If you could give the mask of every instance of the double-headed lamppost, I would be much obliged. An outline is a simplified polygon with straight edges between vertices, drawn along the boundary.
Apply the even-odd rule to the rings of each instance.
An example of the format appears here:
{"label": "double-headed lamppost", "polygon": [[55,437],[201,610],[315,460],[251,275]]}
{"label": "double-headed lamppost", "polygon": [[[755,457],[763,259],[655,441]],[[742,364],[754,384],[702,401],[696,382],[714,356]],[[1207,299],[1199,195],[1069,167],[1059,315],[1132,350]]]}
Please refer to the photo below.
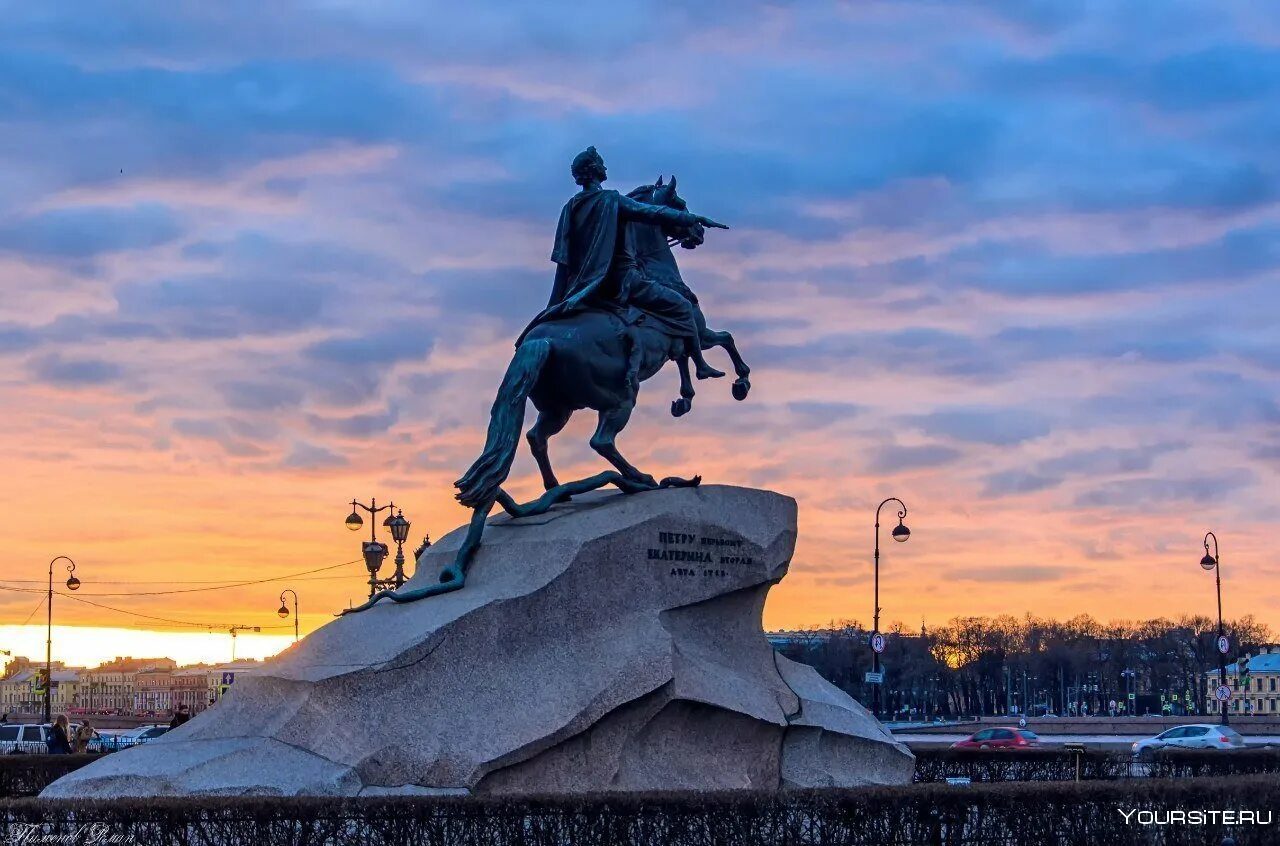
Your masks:
{"label": "double-headed lamppost", "polygon": [[[1217,592],[1218,634],[1219,644],[1214,645],[1218,655],[1220,686],[1226,686],[1225,654],[1220,647],[1221,639],[1225,636],[1222,614],[1220,563],[1218,547],[1218,540],[1212,531],[1206,533],[1204,540],[1205,554],[1200,563],[1201,567],[1205,570],[1214,572]],[[1227,700],[1221,701],[1221,712],[1220,721],[1222,725],[1227,725],[1229,721]],[[1213,539],[1213,551],[1210,555],[1209,540]]]}
{"label": "double-headed lamppost", "polygon": [[299,629],[298,598],[296,592],[291,589],[286,589],[281,592],[280,597],[281,605],[277,612],[280,618],[285,619],[290,615],[290,611],[285,602],[285,595],[288,594],[292,595],[293,601],[293,612],[295,635],[295,643],[299,638]]}
{"label": "double-headed lamppost", "polygon": [[[897,502],[901,507],[898,514],[900,523],[892,530],[891,535],[895,541],[906,542],[910,536],[910,531],[903,523],[908,510],[901,500],[895,497],[890,497],[881,502],[876,511],[875,524],[874,569],[874,607],[872,640],[873,664],[873,673],[880,673],[879,655],[874,642],[879,632],[880,607],[878,598],[880,545],[879,544],[880,512],[884,505],[890,502]],[[879,720],[880,708],[880,682],[873,685],[873,715]]]}
{"label": "double-headed lamppost", "polygon": [[60,560],[68,561],[67,568],[69,576],[65,584],[68,589],[74,591],[80,587],[81,582],[74,574],[76,564],[69,557],[60,555],[50,561],[48,573],[49,578],[46,604],[47,608],[47,648],[44,687],[43,722],[47,723],[51,721],[52,663],[51,654],[52,604],[53,589],[53,564]]}
{"label": "double-headed lamppost", "polygon": [[352,499],[352,511],[344,523],[352,532],[362,528],[363,520],[356,509],[362,509],[373,516],[384,510],[392,511],[383,522],[383,526],[388,528],[397,547],[394,575],[385,579],[379,579],[377,573],[388,553],[388,547],[376,539],[376,521],[371,521],[371,540],[362,543],[362,555],[370,574],[370,598],[381,588],[400,588],[405,583],[403,545],[407,538],[411,524],[395,506],[393,502],[382,507],[376,506],[376,498],[367,506]]}

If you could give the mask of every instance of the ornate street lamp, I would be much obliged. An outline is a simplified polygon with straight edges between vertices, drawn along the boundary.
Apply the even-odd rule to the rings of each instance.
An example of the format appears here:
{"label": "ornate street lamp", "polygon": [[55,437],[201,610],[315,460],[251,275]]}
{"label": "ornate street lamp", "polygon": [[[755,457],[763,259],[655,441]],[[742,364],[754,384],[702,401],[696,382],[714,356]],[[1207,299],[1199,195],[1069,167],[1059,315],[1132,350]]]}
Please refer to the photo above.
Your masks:
{"label": "ornate street lamp", "polygon": [[402,510],[398,510],[396,516],[387,518],[384,522],[384,526],[388,528],[397,547],[397,553],[395,559],[395,571],[393,577],[397,589],[405,582],[404,568],[405,558],[403,552],[403,544],[407,539],[411,524],[403,515]]}
{"label": "ornate street lamp", "polygon": [[384,510],[392,511],[382,523],[390,532],[398,548],[395,573],[386,579],[378,578],[378,572],[389,552],[388,546],[376,539],[376,520],[370,522],[370,539],[362,543],[362,556],[369,573],[370,598],[381,588],[400,588],[406,581],[402,546],[408,535],[410,523],[393,503],[378,507],[374,498],[368,506],[353,499],[351,503],[352,509],[344,523],[352,532],[361,529],[364,522],[359,513],[359,508],[374,516]]}
{"label": "ornate street lamp", "polygon": [[299,638],[299,627],[298,598],[296,592],[291,589],[286,589],[280,593],[281,606],[277,611],[278,616],[282,619],[286,618],[290,615],[290,611],[285,602],[285,594],[291,594],[293,598],[293,613],[295,633],[295,643]]}
{"label": "ornate street lamp", "polygon": [[[895,541],[904,542],[910,538],[910,531],[903,522],[907,513],[907,508],[901,500],[895,497],[890,497],[881,502],[876,511],[875,524],[874,571],[874,604],[872,642],[873,673],[880,673],[879,652],[876,647],[880,635],[879,628],[880,608],[878,595],[879,587],[879,568],[880,548],[879,544],[880,512],[884,505],[890,502],[897,502],[901,507],[899,511],[899,524],[892,530],[891,535]],[[880,711],[880,693],[881,683],[873,683],[873,704],[872,713],[878,720]]]}
{"label": "ornate street lamp", "polygon": [[60,560],[68,561],[67,568],[69,576],[65,583],[67,588],[73,591],[79,589],[81,582],[74,574],[76,565],[72,559],[66,556],[60,555],[50,561],[48,570],[47,617],[47,648],[44,687],[43,721],[48,724],[51,720],[52,662],[51,657],[52,601],[53,593],[53,564]]}
{"label": "ornate street lamp", "polygon": [[[1218,639],[1220,643],[1225,634],[1222,613],[1220,563],[1217,536],[1211,531],[1206,533],[1204,540],[1205,556],[1200,560],[1200,565],[1205,571],[1214,571],[1217,596],[1218,624]],[[1225,654],[1217,643],[1214,647],[1218,654],[1220,686],[1226,686]],[[1221,701],[1221,710],[1220,721],[1222,725],[1228,725],[1229,721],[1227,700]],[[1210,555],[1209,539],[1213,539],[1213,551]]]}

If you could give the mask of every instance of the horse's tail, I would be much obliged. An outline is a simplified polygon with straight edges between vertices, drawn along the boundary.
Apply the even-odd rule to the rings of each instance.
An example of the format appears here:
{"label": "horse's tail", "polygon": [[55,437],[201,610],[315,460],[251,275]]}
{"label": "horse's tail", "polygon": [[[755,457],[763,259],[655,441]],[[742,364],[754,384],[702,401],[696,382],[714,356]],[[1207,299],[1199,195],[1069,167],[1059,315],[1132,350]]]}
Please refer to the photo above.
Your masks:
{"label": "horse's tail", "polygon": [[463,476],[454,483],[458,490],[456,497],[461,504],[470,508],[479,508],[492,504],[513,463],[525,412],[526,401],[551,352],[551,341],[536,338],[523,342],[517,349],[507,370],[493,405],[484,451]]}

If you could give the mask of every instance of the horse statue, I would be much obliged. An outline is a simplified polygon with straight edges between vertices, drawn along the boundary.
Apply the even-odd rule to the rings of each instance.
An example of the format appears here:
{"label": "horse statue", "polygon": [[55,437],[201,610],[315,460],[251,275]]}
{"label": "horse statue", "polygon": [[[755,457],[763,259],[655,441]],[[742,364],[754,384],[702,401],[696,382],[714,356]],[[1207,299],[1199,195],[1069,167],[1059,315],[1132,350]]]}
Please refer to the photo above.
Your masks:
{"label": "horse statue", "polygon": [[[383,591],[343,614],[361,611],[384,599],[404,603],[459,589],[464,585],[467,567],[479,545],[489,513],[496,503],[515,518],[539,514],[574,496],[612,483],[625,493],[698,485],[702,478],[669,477],[659,480],[630,464],[617,448],[616,437],[626,427],[638,396],[639,384],[657,374],[669,360],[677,360],[681,379],[680,398],[671,404],[673,417],[689,412],[694,394],[689,377],[688,353],[683,339],[674,337],[660,322],[606,308],[589,308],[533,325],[520,340],[497,393],[482,454],[456,483],[456,500],[473,511],[466,536],[452,563],[442,570],[436,583],[410,590]],[[730,333],[709,329],[696,298],[681,277],[671,246],[677,243],[692,250],[704,242],[704,229],[699,223],[669,227],[632,221],[624,228],[638,267],[650,280],[677,290],[693,304],[701,348],[722,347],[730,356],[737,378],[731,389],[735,399],[744,400],[750,391],[749,368],[740,356]],[[589,443],[615,470],[563,484],[558,481],[548,458],[547,441],[563,429],[575,411],[588,408],[597,411],[598,423]],[[515,457],[527,402],[531,400],[539,415],[525,437],[538,466],[546,492],[539,498],[521,505],[502,489]],[[688,210],[672,180],[639,187],[628,194],[629,198],[682,211]]]}

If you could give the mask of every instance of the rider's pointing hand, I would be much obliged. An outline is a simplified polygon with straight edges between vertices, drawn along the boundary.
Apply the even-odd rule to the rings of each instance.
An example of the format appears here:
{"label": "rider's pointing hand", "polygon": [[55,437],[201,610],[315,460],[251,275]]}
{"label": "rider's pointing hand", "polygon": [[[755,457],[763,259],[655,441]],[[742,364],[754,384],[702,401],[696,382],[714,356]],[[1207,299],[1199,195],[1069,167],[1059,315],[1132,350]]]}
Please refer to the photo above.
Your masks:
{"label": "rider's pointing hand", "polygon": [[699,215],[695,215],[697,222],[705,227],[723,229],[728,230],[728,226],[717,222],[709,218]]}

